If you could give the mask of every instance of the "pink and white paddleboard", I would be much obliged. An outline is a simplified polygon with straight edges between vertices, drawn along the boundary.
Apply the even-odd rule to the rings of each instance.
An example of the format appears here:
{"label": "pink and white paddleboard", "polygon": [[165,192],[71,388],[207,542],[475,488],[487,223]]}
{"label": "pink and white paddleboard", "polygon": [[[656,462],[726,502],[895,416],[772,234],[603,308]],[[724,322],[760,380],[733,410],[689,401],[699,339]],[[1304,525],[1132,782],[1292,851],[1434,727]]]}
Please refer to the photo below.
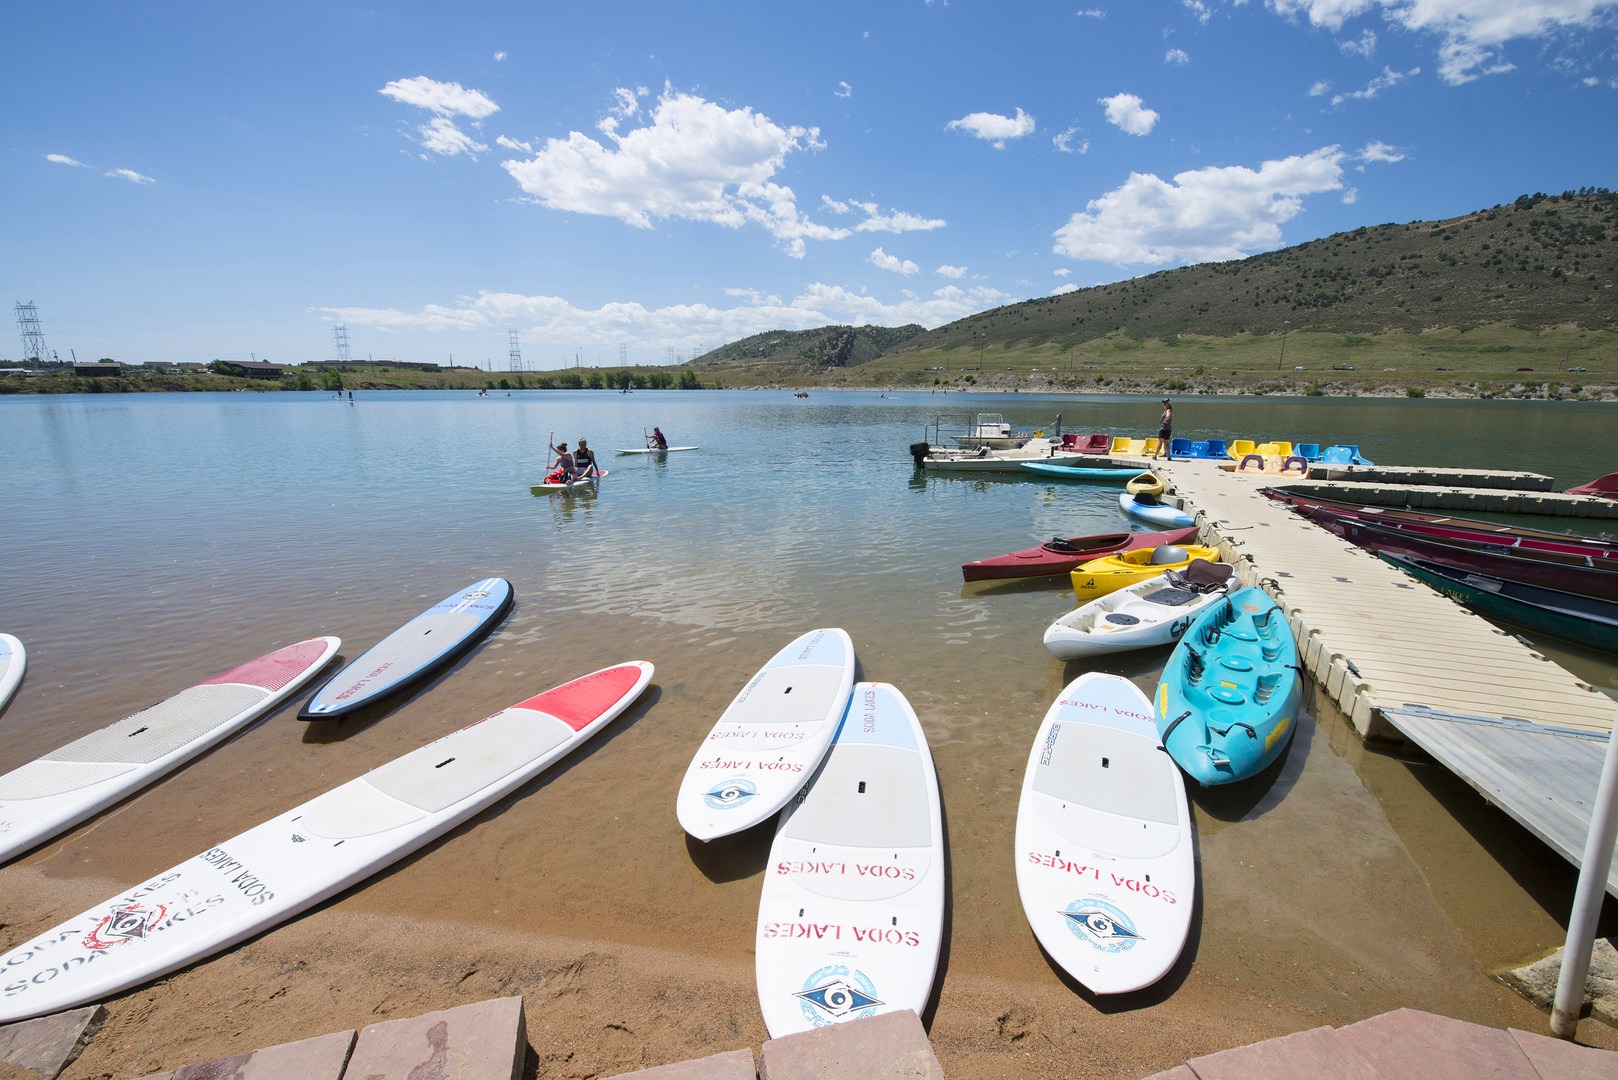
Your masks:
{"label": "pink and white paddleboard", "polygon": [[0,776],[0,864],[61,833],[131,793],[145,787],[222,740],[270,712],[299,691],[331,660],[341,643],[337,637],[318,637],[290,645],[224,672]]}

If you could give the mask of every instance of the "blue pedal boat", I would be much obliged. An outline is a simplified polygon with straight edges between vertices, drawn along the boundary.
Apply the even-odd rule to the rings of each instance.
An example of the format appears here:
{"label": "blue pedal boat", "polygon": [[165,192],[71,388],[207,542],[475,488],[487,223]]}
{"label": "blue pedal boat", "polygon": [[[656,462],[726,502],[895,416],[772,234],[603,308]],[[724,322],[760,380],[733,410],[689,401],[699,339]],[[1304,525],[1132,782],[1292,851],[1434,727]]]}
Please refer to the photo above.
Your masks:
{"label": "blue pedal boat", "polygon": [[1158,731],[1168,753],[1186,774],[1204,786],[1228,784],[1253,776],[1271,764],[1285,748],[1299,719],[1302,691],[1299,659],[1294,635],[1277,603],[1259,587],[1244,588],[1204,611],[1186,632],[1166,663],[1156,698]]}

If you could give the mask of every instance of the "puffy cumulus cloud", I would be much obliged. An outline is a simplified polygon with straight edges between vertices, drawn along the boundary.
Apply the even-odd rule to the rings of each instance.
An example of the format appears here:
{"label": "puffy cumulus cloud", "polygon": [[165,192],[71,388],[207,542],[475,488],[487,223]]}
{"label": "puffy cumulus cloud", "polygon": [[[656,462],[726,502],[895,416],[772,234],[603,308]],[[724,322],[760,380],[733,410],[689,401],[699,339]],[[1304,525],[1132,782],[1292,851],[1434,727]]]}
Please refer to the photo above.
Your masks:
{"label": "puffy cumulus cloud", "polygon": [[1053,137],[1052,144],[1056,151],[1063,153],[1069,153],[1086,154],[1091,146],[1088,139],[1078,139],[1084,130],[1076,125],[1070,127]]}
{"label": "puffy cumulus cloud", "polygon": [[885,252],[882,248],[878,247],[871,252],[867,259],[869,263],[877,268],[909,276],[918,272],[919,268],[917,264],[909,260],[902,260]]}
{"label": "puffy cumulus cloud", "polygon": [[438,82],[423,76],[389,82],[378,92],[395,101],[428,111],[434,115],[415,129],[415,141],[427,152],[443,156],[467,155],[472,157],[489,148],[459,128],[455,117],[468,117],[476,129],[481,121],[499,110],[499,106],[479,91],[468,89],[457,83]]}
{"label": "puffy cumulus cloud", "polygon": [[1182,49],[1178,48],[1170,48],[1165,54],[1164,59],[1164,63],[1172,66],[1182,66],[1190,64],[1191,60],[1189,53]]}
{"label": "puffy cumulus cloud", "polygon": [[137,185],[154,183],[155,179],[128,168],[116,168],[105,172],[105,176],[126,180]]}
{"label": "puffy cumulus cloud", "polygon": [[1378,140],[1372,140],[1359,152],[1358,159],[1363,163],[1396,163],[1404,160],[1406,155],[1401,149]]}
{"label": "puffy cumulus cloud", "polygon": [[934,272],[940,276],[955,279],[959,279],[965,276],[967,268],[955,266],[950,264],[941,264]]}
{"label": "puffy cumulus cloud", "polygon": [[1342,189],[1344,153],[1335,145],[1311,153],[1263,163],[1257,170],[1244,167],[1212,167],[1177,174],[1170,182],[1149,174],[1133,174],[1122,186],[1092,201],[1055,233],[1054,252],[1068,257],[1125,265],[1229,260],[1280,245],[1281,225],[1302,211],[1304,196]]}
{"label": "puffy cumulus cloud", "polygon": [[906,293],[893,302],[835,285],[814,282],[789,301],[748,289],[727,289],[726,295],[741,302],[732,307],[687,303],[651,309],[637,302],[613,302],[594,309],[578,308],[562,298],[486,291],[448,305],[432,304],[413,312],[390,308],[328,307],[318,311],[332,322],[389,333],[481,332],[503,339],[508,329],[519,329],[527,349],[564,348],[570,353],[580,345],[615,351],[621,343],[643,352],[684,345],[693,340],[734,340],[772,329],[807,329],[831,325],[902,325],[913,322],[933,328],[1011,301],[1011,296],[990,288],[963,289],[949,284],[926,296]]}
{"label": "puffy cumulus cloud", "polygon": [[59,164],[82,168],[88,168],[86,164],[66,155],[51,153],[45,155],[45,159],[49,162]]}
{"label": "puffy cumulus cloud", "polygon": [[1436,37],[1439,77],[1453,86],[1481,77],[1510,71],[1515,66],[1504,57],[1505,46],[1517,41],[1539,41],[1562,35],[1604,27],[1618,5],[1612,0],[1265,0],[1271,9],[1288,18],[1304,17],[1312,24],[1338,33],[1349,20],[1362,15],[1379,14],[1385,22],[1408,32]]}
{"label": "puffy cumulus cloud", "polygon": [[983,112],[973,113],[959,119],[950,121],[946,125],[946,129],[961,131],[981,140],[989,142],[997,149],[1003,149],[1008,140],[1027,136],[1035,130],[1035,119],[1018,107],[1015,117]]}
{"label": "puffy cumulus cloud", "polygon": [[1149,134],[1159,120],[1159,113],[1144,106],[1142,99],[1133,94],[1120,93],[1110,97],[1099,99],[1099,103],[1104,107],[1107,120],[1127,133],[1138,136]]}
{"label": "puffy cumulus cloud", "polygon": [[[816,224],[799,210],[792,189],[772,181],[791,153],[822,148],[818,129],[781,125],[749,108],[728,109],[697,96],[665,89],[641,126],[620,132],[618,122],[600,124],[607,145],[574,130],[564,139],[551,138],[530,159],[501,162],[528,198],[547,208],[615,218],[637,228],[650,229],[658,220],[685,219],[738,228],[751,223],[767,230],[792,256],[802,257],[806,239],[842,239],[850,232]],[[635,101],[620,90],[620,112]],[[621,119],[640,118],[638,111]]]}
{"label": "puffy cumulus cloud", "polygon": [[1073,292],[1079,291],[1079,286],[1070,282],[1066,282],[1048,291],[1048,295],[1054,296],[1063,295]]}
{"label": "puffy cumulus cloud", "polygon": [[500,110],[499,106],[481,92],[464,88],[459,84],[438,82],[422,75],[407,79],[395,80],[387,84],[378,92],[401,103],[424,109],[441,116],[466,116],[476,120],[481,120]]}

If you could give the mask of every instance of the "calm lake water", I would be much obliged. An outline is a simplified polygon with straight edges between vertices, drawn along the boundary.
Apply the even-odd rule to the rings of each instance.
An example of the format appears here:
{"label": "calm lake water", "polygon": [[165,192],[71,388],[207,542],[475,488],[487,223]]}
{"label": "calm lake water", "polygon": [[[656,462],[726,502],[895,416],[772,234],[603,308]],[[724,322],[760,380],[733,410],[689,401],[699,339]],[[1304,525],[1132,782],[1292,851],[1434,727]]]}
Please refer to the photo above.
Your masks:
{"label": "calm lake water", "polygon": [[[1113,487],[914,475],[906,448],[932,423],[996,410],[1015,424],[1146,436],[1158,420],[1154,399],[996,395],[674,392],[357,393],[355,404],[313,392],[0,398],[0,449],[8,463],[0,498],[0,626],[29,647],[28,679],[1,719],[0,772],[233,665],[307,636],[337,634],[350,658],[430,604],[484,575],[511,579],[518,607],[500,628],[449,673],[361,729],[318,733],[282,712],[108,814],[0,870],[0,880],[84,880],[83,907],[105,895],[105,881],[136,882],[406,751],[551,686],[623,659],[650,659],[658,668],[650,698],[562,770],[553,790],[533,790],[339,901],[344,910],[440,918],[559,935],[716,952],[747,964],[769,835],[756,829],[733,845],[686,843],[674,818],[674,793],[695,746],[743,683],[780,645],[813,626],[842,625],[856,642],[861,678],[895,683],[920,715],[938,765],[951,850],[952,978],[1052,979],[1023,922],[1009,871],[1014,809],[1030,736],[1051,701],[1082,666],[1057,662],[1040,645],[1043,627],[1074,604],[1066,579],[1031,588],[963,588],[958,565],[1050,537],[1126,529]],[[1363,749],[1341,721],[1302,726],[1277,781],[1264,793],[1195,794],[1202,908],[1191,979],[1251,988],[1340,1023],[1402,1004],[1440,1007],[1447,994],[1498,1004],[1498,987],[1475,973],[1557,944],[1572,872],[1496,813],[1485,826],[1460,816],[1480,800],[1437,769]],[[1615,406],[1524,402],[1189,398],[1177,403],[1177,435],[1356,443],[1375,462],[1533,470],[1568,486],[1611,470]],[[550,438],[588,438],[611,473],[595,492],[531,497]],[[1113,656],[1102,667],[1151,689],[1168,650]],[[1401,918],[1366,941],[1364,896],[1399,889]],[[617,457],[655,424],[697,453]],[[1612,690],[1617,669],[1597,656],[1574,656],[1581,674]],[[1429,974],[1412,982],[1410,955],[1420,952]],[[1315,857],[1326,846],[1353,854],[1338,864]],[[1476,1005],[1474,1019],[1521,1023]],[[1315,974],[1354,969],[1352,984]]]}

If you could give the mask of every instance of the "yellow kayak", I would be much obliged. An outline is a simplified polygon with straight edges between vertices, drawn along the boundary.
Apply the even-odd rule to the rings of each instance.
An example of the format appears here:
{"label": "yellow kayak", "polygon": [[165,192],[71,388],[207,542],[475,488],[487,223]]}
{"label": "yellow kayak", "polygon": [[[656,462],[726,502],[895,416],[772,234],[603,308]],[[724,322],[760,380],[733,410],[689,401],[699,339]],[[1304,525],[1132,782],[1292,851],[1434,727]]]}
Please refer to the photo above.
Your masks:
{"label": "yellow kayak", "polygon": [[1147,578],[1157,576],[1170,569],[1184,570],[1194,558],[1218,562],[1218,549],[1197,545],[1169,545],[1131,551],[1086,562],[1070,572],[1074,590],[1080,602],[1087,602]]}

